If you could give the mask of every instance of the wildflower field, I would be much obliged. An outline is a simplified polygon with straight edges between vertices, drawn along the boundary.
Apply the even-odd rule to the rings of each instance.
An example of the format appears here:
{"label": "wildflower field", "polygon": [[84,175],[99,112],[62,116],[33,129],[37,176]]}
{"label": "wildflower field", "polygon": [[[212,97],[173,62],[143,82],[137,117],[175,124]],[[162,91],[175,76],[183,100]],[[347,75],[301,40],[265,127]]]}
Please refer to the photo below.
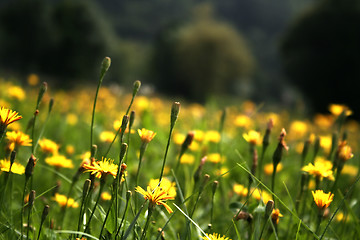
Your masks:
{"label": "wildflower field", "polygon": [[329,114],[318,114],[310,119],[292,115],[290,111],[264,112],[261,107],[249,101],[242,102],[220,109],[213,105],[204,106],[197,104],[173,102],[157,97],[140,95],[141,81],[135,81],[132,89],[124,92],[115,87],[110,88],[101,86],[106,80],[106,72],[111,70],[109,58],[105,58],[101,66],[99,84],[96,89],[78,88],[67,92],[54,90],[35,75],[29,76],[28,85],[22,86],[10,80],[0,80],[0,239],[223,239],[360,239],[359,207],[359,123],[347,118],[353,113],[345,105],[329,104]]}

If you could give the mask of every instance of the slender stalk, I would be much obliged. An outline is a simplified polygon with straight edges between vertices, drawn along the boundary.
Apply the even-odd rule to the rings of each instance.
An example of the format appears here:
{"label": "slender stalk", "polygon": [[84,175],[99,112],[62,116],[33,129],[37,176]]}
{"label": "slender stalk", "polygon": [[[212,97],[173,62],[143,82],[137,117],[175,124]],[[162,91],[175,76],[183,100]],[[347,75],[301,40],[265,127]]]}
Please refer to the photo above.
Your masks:
{"label": "slender stalk", "polygon": [[149,204],[148,213],[148,214],[144,229],[143,230],[142,235],[140,239],[140,240],[144,240],[146,236],[147,231],[150,221],[153,211],[153,206],[152,208]]}
{"label": "slender stalk", "polygon": [[104,175],[101,179],[99,192],[94,206],[92,210],[91,214],[88,221],[86,225],[85,232],[84,230],[85,234],[88,230],[90,226],[91,221],[95,211],[100,199],[101,194],[103,190],[105,183],[105,176],[107,175]]}
{"label": "slender stalk", "polygon": [[110,66],[111,61],[110,58],[106,57],[103,61],[102,63],[100,77],[97,88],[93,105],[92,118],[91,122],[90,141],[90,150],[92,149],[93,143],[93,132],[94,124],[95,112],[98,95],[99,90],[101,86],[105,74]]}
{"label": "slender stalk", "polygon": [[21,239],[23,239],[23,222],[24,206],[24,202],[26,190],[27,182],[28,182],[28,178],[26,178],[23,191],[21,206],[22,206],[21,209],[20,220],[20,224],[21,232],[20,230],[21,235]]}
{"label": "slender stalk", "polygon": [[63,228],[63,224],[66,216],[68,201],[70,197],[73,187],[75,182],[73,181],[71,184],[70,188],[67,194],[67,198],[64,211],[63,212],[60,226],[62,230]]}
{"label": "slender stalk", "polygon": [[[115,235],[115,240],[116,240],[118,235],[120,231],[122,226],[127,214],[128,210],[128,208],[130,200],[131,195],[131,191],[128,191],[126,195],[127,195],[126,200],[126,204],[125,209],[123,214],[122,219],[119,226],[117,231]],[[123,233],[122,234],[123,236]]]}

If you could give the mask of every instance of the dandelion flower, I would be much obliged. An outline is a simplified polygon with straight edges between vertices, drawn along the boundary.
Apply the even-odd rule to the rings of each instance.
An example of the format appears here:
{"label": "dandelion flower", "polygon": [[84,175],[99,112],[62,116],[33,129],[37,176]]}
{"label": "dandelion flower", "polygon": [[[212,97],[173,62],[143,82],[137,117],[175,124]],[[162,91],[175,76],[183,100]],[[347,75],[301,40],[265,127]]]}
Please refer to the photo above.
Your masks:
{"label": "dandelion flower", "polygon": [[52,154],[57,155],[59,149],[59,145],[57,144],[53,141],[49,139],[44,138],[44,139],[39,140],[39,144],[41,151],[45,153],[46,154]]}
{"label": "dandelion flower", "polygon": [[352,148],[350,146],[346,145],[346,141],[344,141],[340,143],[338,150],[338,155],[341,160],[345,162],[346,161],[352,158],[353,157]]}
{"label": "dandelion flower", "polygon": [[207,240],[209,239],[214,240],[232,240],[230,239],[224,235],[222,237],[221,235],[217,233],[212,233],[214,234],[205,234],[207,235],[201,238]]}
{"label": "dandelion flower", "polygon": [[158,187],[159,179],[151,180],[149,186],[147,187],[147,191],[146,191],[138,185],[135,189],[135,191],[143,195],[145,199],[149,200],[150,207],[154,207],[156,205],[163,205],[169,213],[173,212],[171,208],[167,205],[165,201],[168,200],[174,200],[176,195],[176,192],[175,183],[170,182],[167,178],[163,178],[159,186]]}
{"label": "dandelion flower", "polygon": [[252,130],[251,129],[248,133],[244,133],[243,136],[244,139],[251,144],[254,145],[260,144],[262,140],[259,132]]}
{"label": "dandelion flower", "polygon": [[147,143],[148,143],[155,137],[156,133],[150,130],[148,130],[144,128],[140,129],[142,130],[138,129],[138,133],[140,137],[142,142]]}
{"label": "dandelion flower", "polygon": [[283,217],[283,215],[281,214],[279,209],[273,209],[271,216],[272,220],[274,224],[278,224],[279,222],[279,217]]}
{"label": "dandelion flower", "polygon": [[216,143],[220,142],[221,138],[221,136],[219,132],[214,130],[210,130],[212,131],[207,131],[205,134],[205,141],[207,141],[211,142]]}
{"label": "dandelion flower", "polygon": [[15,111],[8,109],[4,107],[0,107],[0,132],[5,130],[8,125],[16,121],[21,119],[23,117],[19,115],[17,115],[19,114]]}
{"label": "dandelion flower", "polygon": [[310,163],[302,168],[302,171],[308,172],[310,174],[320,178],[321,181],[323,178],[327,178],[330,180],[334,180],[334,178],[332,168],[333,166],[331,162],[326,160],[322,158],[316,158],[314,165],[311,163]]}
{"label": "dandelion flower", "polygon": [[233,191],[240,196],[246,197],[248,193],[248,189],[242,185],[240,184],[234,184],[233,187]]}
{"label": "dandelion flower", "polygon": [[54,155],[54,156],[46,158],[45,161],[48,164],[55,167],[60,168],[74,168],[74,166],[71,160],[66,158],[65,156],[61,155]]}
{"label": "dandelion flower", "polygon": [[[265,164],[264,169],[264,173],[268,176],[270,176],[273,172],[273,164],[271,163],[267,163],[269,164]],[[283,168],[283,166],[281,162],[280,162],[277,167],[276,170],[276,172],[278,172],[282,170]]]}
{"label": "dandelion flower", "polygon": [[68,198],[64,195],[62,195],[57,193],[56,193],[54,198],[53,196],[53,200],[57,202],[61,207],[65,207],[65,206],[67,202],[67,207],[77,208],[80,205],[72,198],[66,199]]}
{"label": "dandelion flower", "polygon": [[118,169],[118,165],[113,163],[113,161],[112,159],[102,158],[102,160],[100,161],[95,162],[95,161],[91,164],[84,164],[83,168],[86,170],[83,172],[91,172],[91,174],[95,174],[95,177],[100,178],[109,174],[116,178]]}
{"label": "dandelion flower", "polygon": [[334,194],[331,194],[331,192],[327,193],[324,193],[323,190],[317,190],[314,192],[313,190],[312,193],[313,197],[315,202],[319,209],[326,209],[330,204],[333,200]]}
{"label": "dandelion flower", "polygon": [[329,106],[329,110],[333,115],[338,116],[342,114],[342,112],[345,112],[345,115],[348,116],[352,114],[352,112],[346,105],[336,104],[330,104]]}
{"label": "dandelion flower", "polygon": [[208,161],[214,163],[218,163],[225,160],[225,157],[223,157],[223,159],[219,153],[212,153],[207,156]]}
{"label": "dandelion flower", "polygon": [[101,192],[101,199],[105,201],[107,201],[111,200],[111,194],[107,192],[103,192],[102,194]]}
{"label": "dandelion flower", "polygon": [[180,161],[181,164],[193,164],[195,160],[195,157],[193,155],[189,154],[186,154],[186,153],[182,155]]}
{"label": "dandelion flower", "polygon": [[[22,165],[18,163],[14,162],[11,168],[11,172],[17,174],[21,175],[25,173],[25,167]],[[6,160],[0,160],[0,170],[5,172],[9,172],[10,168],[10,161]]]}
{"label": "dandelion flower", "polygon": [[101,132],[100,136],[100,140],[103,142],[110,143],[112,142],[115,136],[115,134],[113,132],[109,131],[104,131],[102,132]]}
{"label": "dandelion flower", "polygon": [[21,87],[17,86],[12,86],[8,88],[8,96],[13,99],[19,100],[20,101],[25,99],[25,92]]}
{"label": "dandelion flower", "polygon": [[39,79],[38,75],[34,74],[30,74],[27,79],[27,81],[30,86],[34,86],[38,84],[39,83]]}
{"label": "dandelion flower", "polygon": [[252,121],[248,116],[244,115],[240,114],[242,115],[238,115],[235,119],[234,124],[239,127],[241,127],[246,129],[250,127],[252,123]]}
{"label": "dandelion flower", "polygon": [[9,140],[8,145],[8,147],[11,151],[15,149],[15,147],[20,146],[31,146],[31,144],[32,140],[30,139],[29,135],[22,133],[24,132],[18,131],[13,131],[11,132],[7,132],[6,135],[7,139]]}

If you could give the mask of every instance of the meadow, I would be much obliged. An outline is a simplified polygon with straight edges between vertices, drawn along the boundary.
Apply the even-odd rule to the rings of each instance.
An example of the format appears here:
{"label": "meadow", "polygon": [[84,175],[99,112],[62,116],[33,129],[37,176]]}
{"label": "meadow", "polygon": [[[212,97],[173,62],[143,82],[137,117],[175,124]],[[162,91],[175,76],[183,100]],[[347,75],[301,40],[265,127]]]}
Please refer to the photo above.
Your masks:
{"label": "meadow", "polygon": [[211,104],[205,105],[173,102],[165,98],[141,94],[141,81],[135,81],[132,89],[125,90],[119,87],[105,87],[106,72],[111,71],[110,58],[105,58],[101,66],[98,88],[79,87],[68,91],[57,91],[37,76],[29,75],[27,85],[22,85],[11,79],[0,79],[0,239],[208,239],[212,240],[247,239],[360,239],[359,207],[359,123],[349,118],[353,112],[344,105],[329,103],[329,113],[317,114],[310,119],[286,109],[269,112],[250,101],[237,102],[224,108]]}

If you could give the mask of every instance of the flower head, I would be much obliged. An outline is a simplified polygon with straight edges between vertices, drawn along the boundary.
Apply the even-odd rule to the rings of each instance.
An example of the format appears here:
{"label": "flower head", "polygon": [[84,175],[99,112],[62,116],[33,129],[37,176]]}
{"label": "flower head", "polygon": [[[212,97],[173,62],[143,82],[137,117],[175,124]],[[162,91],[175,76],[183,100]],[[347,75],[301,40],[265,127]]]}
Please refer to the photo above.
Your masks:
{"label": "flower head", "polygon": [[348,144],[347,146],[346,141],[344,141],[340,143],[338,149],[338,153],[339,159],[340,159],[345,162],[346,161],[352,158],[353,156],[352,149]]}
{"label": "flower head", "polygon": [[254,145],[260,144],[262,140],[260,136],[260,133],[256,131],[252,130],[251,129],[248,133],[244,133],[243,136],[244,139],[251,144]]}
{"label": "flower head", "polygon": [[21,119],[23,117],[19,115],[17,115],[19,114],[15,111],[8,109],[4,107],[0,107],[0,130],[2,130],[4,131],[8,125],[16,121]]}
{"label": "flower head", "polygon": [[[25,167],[22,165],[18,163],[14,162],[12,166],[11,167],[11,172],[17,174],[21,175],[25,173]],[[10,161],[6,160],[0,160],[0,170],[5,172],[9,172],[10,168]]]}
{"label": "flower head", "polygon": [[74,166],[71,160],[66,158],[65,156],[61,155],[54,155],[54,156],[46,158],[45,161],[48,164],[55,167],[60,168],[74,168]]}
{"label": "flower head", "polygon": [[140,129],[142,130],[138,129],[138,133],[140,137],[142,142],[147,143],[148,143],[155,137],[156,133],[150,130],[148,130],[144,128]]}
{"label": "flower head", "polygon": [[326,209],[330,204],[333,200],[334,194],[331,194],[331,192],[327,193],[327,194],[322,191],[324,190],[317,190],[314,192],[313,190],[312,193],[313,197],[315,202],[319,209]]}
{"label": "flower head", "polygon": [[80,205],[72,198],[66,199],[68,198],[64,195],[62,195],[57,193],[56,193],[54,198],[53,196],[53,200],[57,202],[61,207],[65,207],[65,206],[67,202],[67,207],[71,207],[76,208]]}
{"label": "flower head", "polygon": [[115,136],[115,134],[113,132],[109,131],[104,131],[102,132],[101,132],[100,136],[100,140],[103,142],[110,143],[112,142]]}
{"label": "flower head", "polygon": [[169,213],[173,212],[171,208],[167,205],[165,201],[168,200],[174,200],[176,195],[175,183],[170,182],[170,181],[163,177],[162,181],[159,186],[159,181],[158,179],[154,180],[155,179],[151,180],[149,186],[147,187],[147,191],[146,191],[138,185],[135,189],[136,192],[138,192],[143,195],[145,199],[149,200],[150,207],[154,207],[156,205],[163,205]]}
{"label": "flower head", "polygon": [[57,154],[59,149],[59,145],[57,144],[53,141],[49,139],[44,138],[44,139],[39,140],[39,145],[41,149],[41,151],[47,154],[51,154],[50,153],[55,155]]}
{"label": "flower head", "polygon": [[224,235],[222,237],[221,235],[217,233],[212,233],[214,234],[205,234],[208,235],[201,238],[207,240],[209,239],[214,240],[232,240],[230,239]]}
{"label": "flower head", "polygon": [[25,92],[21,87],[17,86],[11,86],[10,88],[9,86],[8,92],[8,96],[13,99],[20,100],[20,101],[24,99],[25,97]]}
{"label": "flower head", "polygon": [[112,159],[102,158],[102,160],[100,161],[95,161],[91,164],[84,164],[83,167],[86,170],[83,172],[91,172],[91,174],[95,174],[95,177],[100,178],[109,174],[116,178],[118,169],[118,165],[113,163],[113,161]]}
{"label": "flower head", "polygon": [[302,168],[302,171],[308,172],[310,174],[320,178],[321,181],[322,179],[323,178],[327,178],[330,180],[334,180],[334,178],[332,168],[333,166],[331,162],[326,160],[322,158],[316,158],[314,165],[311,163],[310,163]]}
{"label": "flower head", "polygon": [[278,224],[279,222],[279,217],[283,217],[283,215],[281,214],[279,209],[273,209],[271,216],[271,218],[274,224]]}
{"label": "flower head", "polygon": [[18,131],[14,131],[10,132],[7,132],[6,135],[7,139],[9,140],[8,145],[8,147],[11,151],[14,150],[16,146],[31,146],[31,144],[32,140],[30,139],[29,135],[22,133],[24,132]]}
{"label": "flower head", "polygon": [[330,104],[329,106],[329,110],[333,115],[338,116],[342,114],[344,112],[346,116],[348,116],[352,114],[352,112],[346,105],[336,104]]}

